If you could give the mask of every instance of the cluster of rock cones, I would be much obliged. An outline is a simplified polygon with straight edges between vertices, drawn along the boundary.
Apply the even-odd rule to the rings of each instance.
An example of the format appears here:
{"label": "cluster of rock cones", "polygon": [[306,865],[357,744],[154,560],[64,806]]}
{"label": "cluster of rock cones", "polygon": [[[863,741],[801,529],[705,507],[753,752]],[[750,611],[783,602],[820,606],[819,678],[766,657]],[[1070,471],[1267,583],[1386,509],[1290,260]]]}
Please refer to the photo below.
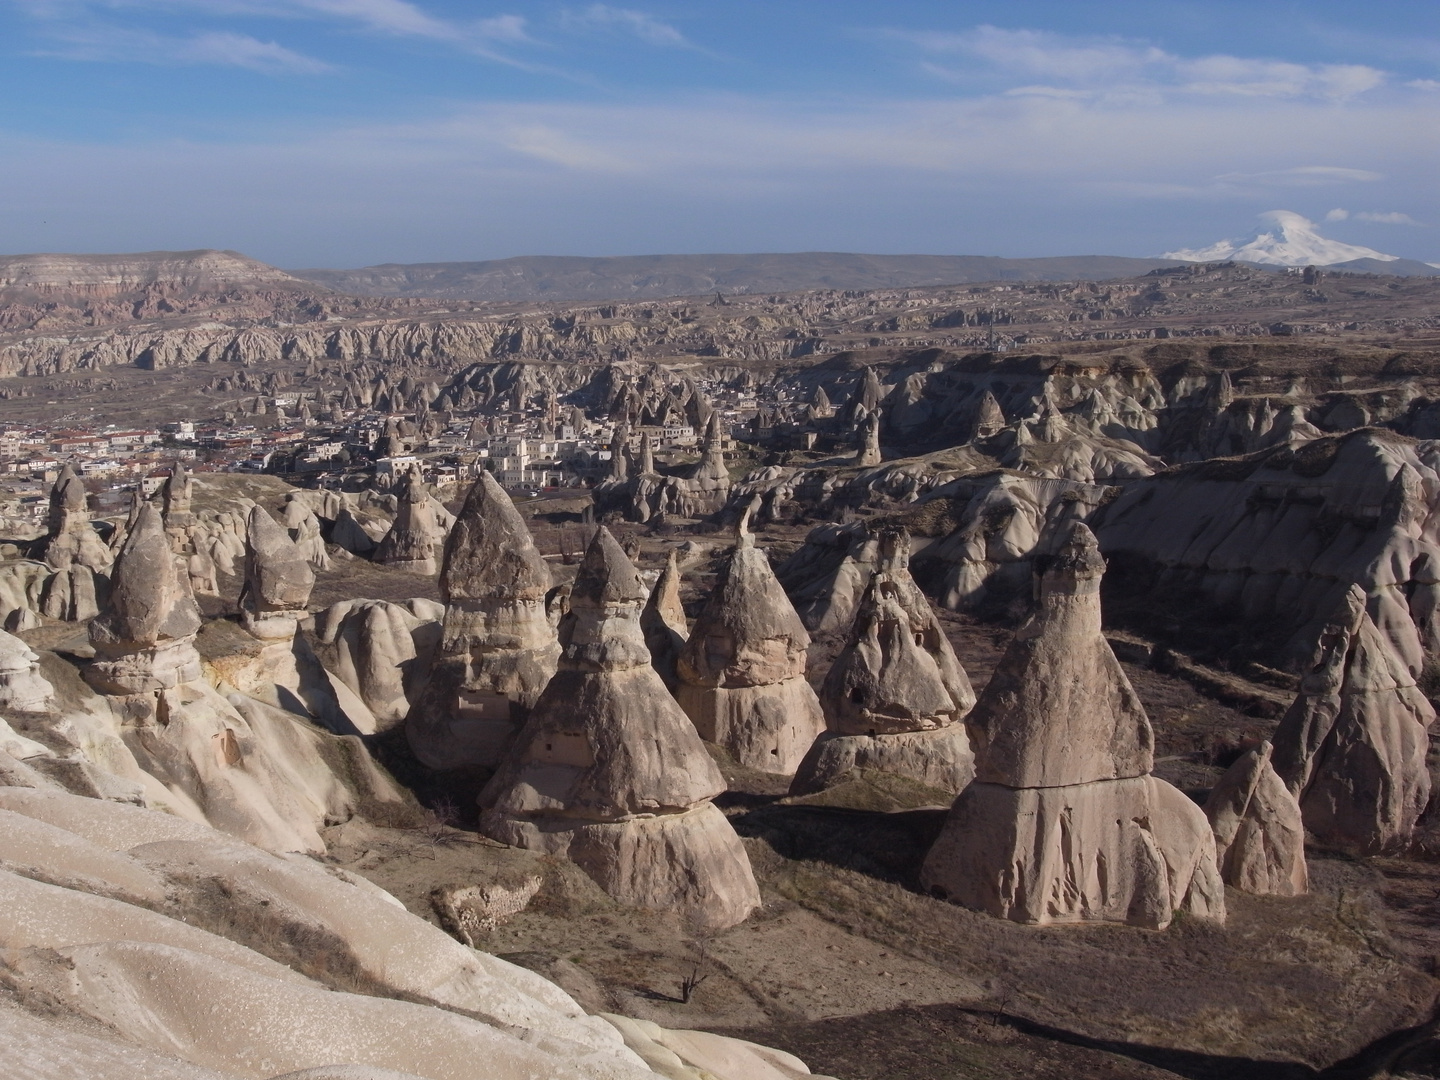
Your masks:
{"label": "cluster of rock cones", "polygon": [[410,710],[406,730],[417,755],[437,768],[476,763],[495,770],[481,796],[483,832],[503,842],[570,858],[618,899],[645,907],[678,907],[708,926],[733,925],[760,903],[743,846],[713,800],[726,787],[703,742],[716,744],[741,766],[793,777],[792,794],[819,791],[866,771],[894,774],[957,797],[921,871],[922,886],[967,906],[1025,923],[1109,921],[1163,929],[1177,913],[1224,919],[1224,883],[1255,893],[1294,895],[1306,890],[1305,828],[1326,844],[1364,853],[1390,850],[1407,839],[1429,795],[1423,755],[1433,712],[1353,589],[1322,643],[1317,664],[1274,739],[1243,753],[1202,807],[1152,773],[1153,735],[1145,710],[1101,631],[1099,586],[1105,568],[1094,536],[1083,523],[1063,523],[1036,583],[1036,606],[978,700],[926,597],[908,571],[909,538],[901,531],[878,533],[844,647],[816,695],[804,675],[810,637],[741,517],[736,542],[693,628],[686,627],[674,555],[651,590],[609,531],[599,527],[567,597],[556,587],[510,499],[488,475],[475,484],[448,541],[441,573],[445,632],[429,689]]}
{"label": "cluster of rock cones", "polygon": [[[746,768],[792,777],[791,794],[818,792],[864,772],[891,774],[955,797],[946,823],[920,870],[923,887],[967,906],[1022,923],[1108,921],[1163,929],[1177,913],[1224,918],[1224,883],[1255,893],[1294,895],[1306,891],[1305,836],[1361,855],[1395,850],[1408,840],[1430,796],[1425,757],[1434,712],[1401,657],[1368,613],[1365,591],[1353,588],[1327,626],[1298,697],[1270,742],[1246,750],[1201,807],[1153,773],[1153,735],[1144,708],[1101,631],[1100,584],[1105,568],[1094,535],[1079,521],[1060,524],[1036,581],[1035,606],[978,699],[928,600],[909,574],[907,534],[877,531],[829,609],[854,611],[845,644],[816,695],[805,676],[809,634],[740,516],[736,542],[693,628],[686,624],[674,554],[652,589],[608,530],[598,527],[573,584],[558,587],[509,496],[487,473],[474,485],[445,541],[438,571],[444,608],[352,600],[316,619],[316,637],[328,648],[371,724],[400,724],[417,759],[434,769],[484,768],[481,830],[498,841],[571,859],[617,900],[648,908],[680,908],[695,924],[719,929],[743,921],[761,902],[743,843],[713,800],[727,788],[707,741]],[[267,846],[312,851],[335,786],[329,774],[300,776],[278,745],[296,736],[267,715],[263,694],[216,695],[203,680],[193,570],[175,549],[189,512],[188,479],[179,473],[165,489],[166,515],[146,503],[133,514],[106,570],[103,605],[91,622],[86,682],[140,721],[130,741],[147,772],[201,804],[195,812]],[[303,506],[290,530],[257,505],[245,520],[241,627],[255,640],[256,664],[282,690],[305,695],[304,638],[296,638],[315,580]],[[51,694],[23,642],[0,638],[0,693],[21,709]],[[85,507],[65,483],[57,487],[51,549],[104,562],[87,548]],[[400,666],[422,658],[429,677],[412,696]],[[401,502],[429,522],[428,495],[416,481]]]}

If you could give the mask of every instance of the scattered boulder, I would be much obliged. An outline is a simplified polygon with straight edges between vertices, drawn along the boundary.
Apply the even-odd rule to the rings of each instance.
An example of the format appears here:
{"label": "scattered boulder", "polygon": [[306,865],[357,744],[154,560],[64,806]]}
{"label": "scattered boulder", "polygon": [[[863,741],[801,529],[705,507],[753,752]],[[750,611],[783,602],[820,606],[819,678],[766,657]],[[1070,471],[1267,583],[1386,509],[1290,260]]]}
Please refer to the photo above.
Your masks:
{"label": "scattered boulder", "polygon": [[1099,586],[1105,568],[1093,533],[1075,522],[1040,580],[1037,613],[1018,631],[967,721],[976,755],[976,780],[958,797],[921,870],[923,886],[965,906],[1023,923],[1101,921],[1164,928],[1178,910],[1223,920],[1225,900],[1209,823],[1202,810],[1169,784],[1151,776],[1153,736],[1144,709],[1101,633]]}
{"label": "scattered boulder", "polygon": [[501,842],[570,858],[615,899],[647,909],[679,909],[703,925],[720,929],[741,922],[761,900],[743,845],[725,816],[709,801],[725,790],[725,779],[651,665],[639,617],[649,595],[633,565],[608,531],[599,528],[579,571],[560,630],[562,652],[559,667],[481,798],[481,831]]}

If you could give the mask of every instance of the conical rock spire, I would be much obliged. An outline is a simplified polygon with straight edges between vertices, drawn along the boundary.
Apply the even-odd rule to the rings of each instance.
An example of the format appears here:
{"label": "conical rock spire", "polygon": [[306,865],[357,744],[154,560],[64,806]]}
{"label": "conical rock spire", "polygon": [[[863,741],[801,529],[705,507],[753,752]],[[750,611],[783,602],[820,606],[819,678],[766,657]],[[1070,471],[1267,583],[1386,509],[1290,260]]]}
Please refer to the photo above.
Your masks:
{"label": "conical rock spire", "polygon": [[668,555],[667,563],[656,583],[641,614],[641,625],[653,666],[672,693],[678,684],[677,664],[679,656],[689,636],[688,624],[679,591],[681,577],[675,551],[671,550]]}
{"label": "conical rock spire", "polygon": [[314,571],[283,527],[277,523],[265,509],[257,505],[252,508],[246,522],[244,581],[240,602],[242,625],[255,636],[267,640],[293,638],[298,622],[307,616],[307,604],[315,583]]}
{"label": "conical rock spire", "polygon": [[1309,886],[1304,850],[1304,829],[1300,806],[1271,765],[1273,744],[1266,742],[1240,756],[1213,788],[1204,807],[1215,836],[1220,873],[1225,883],[1251,894],[1289,896],[1305,894]]}
{"label": "conical rock spire", "polygon": [[725,747],[742,765],[780,774],[792,774],[824,725],[819,702],[805,678],[806,654],[811,639],[773,572],[766,553],[755,546],[746,526],[748,513],[742,516],[735,546],[680,656],[678,698],[703,738]]}
{"label": "conical rock spire", "polygon": [[860,768],[896,773],[957,795],[974,777],[973,759],[965,729],[955,722],[972,708],[976,699],[969,682],[928,603],[908,572],[908,535],[902,531],[884,533],[879,540],[879,566],[866,589],[845,646],[828,673],[819,695],[828,725],[800,766],[792,791],[799,794],[834,785],[852,771]]}
{"label": "conical rock spire", "polygon": [[375,562],[426,575],[433,575],[438,567],[438,556],[444,540],[444,529],[437,520],[428,493],[418,472],[412,469],[399,490],[399,509],[393,525],[379,545],[373,557]]}
{"label": "conical rock spire", "polygon": [[426,689],[413,704],[406,721],[406,737],[417,756],[430,767],[440,769],[474,765],[496,766],[556,668],[560,649],[547,607],[552,587],[551,573],[513,502],[491,475],[483,472],[471,489],[446,542],[439,581],[440,594],[446,605],[442,642]]}
{"label": "conical rock spire", "polygon": [[696,733],[651,666],[639,620],[648,595],[635,568],[608,530],[599,528],[581,565],[559,633],[563,652],[559,667],[481,798],[483,831],[500,841],[571,858],[617,899],[647,908],[683,907],[708,926],[727,926],[741,921],[760,900],[744,849],[727,820],[709,803],[726,785]]}
{"label": "conical rock spire", "polygon": [[1090,529],[1075,521],[1040,580],[1038,613],[1017,633],[967,721],[975,747],[977,780],[961,793],[922,868],[921,884],[959,903],[1004,918],[1027,923],[1106,921],[1163,929],[1178,911],[1224,919],[1224,897],[1209,820],[1193,802],[1165,782],[1151,776],[1151,730],[1144,710],[1100,631],[1099,583],[1105,567]]}
{"label": "conical rock spire", "polygon": [[112,576],[109,603],[89,625],[89,638],[97,657],[85,672],[86,680],[104,693],[129,694],[165,689],[201,678],[200,658],[192,642],[201,625],[201,615],[189,588],[188,573],[177,566],[159,511],[148,505],[142,509],[116,561]]}

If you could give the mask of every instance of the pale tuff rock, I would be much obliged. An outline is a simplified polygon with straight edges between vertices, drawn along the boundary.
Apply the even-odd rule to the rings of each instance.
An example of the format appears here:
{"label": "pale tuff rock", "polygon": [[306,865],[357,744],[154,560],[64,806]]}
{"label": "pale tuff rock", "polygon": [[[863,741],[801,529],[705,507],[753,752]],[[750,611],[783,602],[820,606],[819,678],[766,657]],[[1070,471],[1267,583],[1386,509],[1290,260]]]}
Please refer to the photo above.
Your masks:
{"label": "pale tuff rock", "polygon": [[293,495],[287,496],[283,514],[283,524],[300,553],[315,570],[329,570],[330,561],[321,532],[321,522],[305,503]]}
{"label": "pale tuff rock", "polygon": [[1276,771],[1299,801],[1305,826],[1323,843],[1364,855],[1402,849],[1426,806],[1431,786],[1426,764],[1429,732],[1436,714],[1395,648],[1368,614],[1365,590],[1358,585],[1352,587],[1323,629],[1312,666],[1301,682],[1300,693],[1275,732],[1273,762]]}
{"label": "pale tuff rock", "polygon": [[68,464],[62,470],[51,492],[48,521],[48,539],[45,545],[44,561],[58,570],[79,566],[98,572],[107,572],[115,556],[100,539],[91,524],[86,492],[82,481]]}
{"label": "pale tuff rock", "polygon": [[1017,787],[1053,787],[1148,775],[1153,765],[1153,735],[1145,710],[1102,634],[1099,588],[1105,565],[1090,529],[1077,523],[1040,578],[1038,612],[1019,629],[967,723],[977,744],[977,780]]}
{"label": "pale tuff rock", "polygon": [[560,650],[546,607],[552,584],[551,573],[513,502],[491,475],[483,472],[470,491],[445,545],[439,588],[446,610],[442,641],[426,690],[413,705],[405,723],[408,742],[420,760],[434,769],[498,763],[555,670]]}
{"label": "pale tuff rock", "polygon": [[108,605],[89,625],[89,638],[97,657],[85,671],[86,680],[105,694],[139,694],[170,688],[201,678],[200,659],[193,643],[202,621],[190,588],[188,575],[177,566],[159,513],[149,505],[142,510],[114,565]]}
{"label": "pale tuff rock", "polygon": [[444,527],[435,515],[434,505],[418,472],[412,471],[400,487],[398,512],[389,532],[380,543],[373,557],[374,562],[429,576],[437,572],[439,564],[439,553],[445,541]]}
{"label": "pale tuff rock", "polygon": [[39,671],[39,657],[22,640],[0,630],[0,708],[22,712],[35,712],[48,710],[54,703],[54,688]]}
{"label": "pale tuff rock", "polygon": [[360,698],[374,722],[364,734],[392,727],[403,720],[409,710],[409,688],[417,683],[422,672],[428,668],[439,641],[444,615],[443,606],[427,600],[413,599],[403,604],[377,600],[341,601],[315,617],[315,637],[324,646],[333,647],[333,657],[326,660],[335,677]]}
{"label": "pale tuff rock", "polygon": [[218,596],[220,592],[217,577],[217,570],[214,562],[209,555],[202,553],[194,553],[186,556],[186,567],[192,592],[198,595]]}
{"label": "pale tuff rock", "polygon": [[285,531],[262,506],[251,509],[247,522],[244,582],[240,602],[242,625],[253,635],[262,640],[284,641],[294,637],[297,622],[307,617],[306,605],[315,582],[314,572]]}
{"label": "pale tuff rock", "polygon": [[1106,552],[1150,573],[1136,587],[1196,593],[1240,623],[1265,621],[1286,633],[1272,666],[1304,670],[1316,640],[1351,583],[1362,585],[1368,595],[1373,619],[1417,677],[1427,654],[1440,647],[1440,586],[1434,570],[1440,563],[1440,517],[1431,508],[1440,480],[1429,445],[1373,427],[1309,442],[1298,450],[1274,449],[1232,462],[1197,462],[1131,484],[1093,520]]}
{"label": "pale tuff rock", "polygon": [[[879,537],[879,565],[866,590],[847,643],[828,673],[819,696],[828,725],[800,767],[791,791],[802,794],[832,785],[861,759],[867,768],[906,776],[957,795],[974,777],[973,757],[963,727],[951,727],[976,704],[973,690],[929,604],[908,572],[909,536],[892,530]],[[894,766],[886,766],[893,747]]]}
{"label": "pale tuff rock", "polygon": [[651,592],[641,616],[641,624],[652,665],[670,690],[674,690],[678,681],[676,666],[681,651],[689,635],[688,625],[679,590],[681,576],[675,551],[670,550],[666,565]]}
{"label": "pale tuff rock", "polygon": [[1040,581],[1037,613],[1019,630],[967,721],[976,753],[976,780],[958,798],[922,869],[922,884],[966,906],[1023,923],[1111,921],[1163,929],[1178,910],[1223,919],[1224,899],[1209,822],[1199,808],[1167,783],[1150,776],[1153,739],[1147,715],[1101,633],[1099,587],[1104,568],[1093,534],[1081,523],[1070,527]]}
{"label": "pale tuff rock", "polygon": [[804,674],[810,638],[774,573],[765,552],[755,547],[747,528],[748,513],[741,517],[736,545],[690,635],[678,663],[678,699],[703,739],[721,745],[746,767],[786,775],[793,774],[825,723],[819,703]]}
{"label": "pale tuff rock", "polygon": [[648,594],[636,570],[609,532],[601,527],[590,546],[576,580],[560,631],[562,654],[558,669],[481,798],[483,832],[503,842],[569,857],[616,899],[645,908],[681,908],[706,925],[723,928],[741,922],[760,902],[745,850],[728,822],[709,801],[726,789],[723,778],[682,710],[674,702],[651,665],[639,619]]}
{"label": "pale tuff rock", "polygon": [[1214,833],[1221,876],[1226,883],[1245,892],[1261,895],[1297,896],[1309,890],[1304,850],[1304,828],[1300,807],[1271,764],[1273,745],[1266,741],[1259,747],[1246,752],[1230,767],[1212,791],[1204,807]]}
{"label": "pale tuff rock", "polygon": [[331,542],[346,551],[362,557],[371,555],[388,530],[380,521],[367,515],[363,516],[351,506],[346,505],[339,510],[331,531]]}
{"label": "pale tuff rock", "polygon": [[186,529],[194,523],[194,516],[191,510],[191,505],[193,494],[193,483],[182,463],[178,462],[162,487],[163,515],[166,529],[183,542]]}
{"label": "pale tuff rock", "polygon": [[[89,567],[76,564],[64,569],[56,570],[44,583],[40,593],[39,613],[48,618],[70,622],[83,621],[94,617],[100,612],[99,595],[102,591],[103,578],[98,578]],[[15,629],[24,628],[17,625]]]}
{"label": "pale tuff rock", "polygon": [[683,517],[705,517],[719,512],[726,503],[731,485],[731,480],[723,452],[724,437],[722,431],[720,414],[714,413],[706,429],[701,448],[701,458],[688,478],[672,482],[673,490],[666,495],[667,509]]}
{"label": "pale tuff rock", "polygon": [[880,417],[877,411],[866,417],[862,434],[862,442],[855,459],[856,466],[863,468],[871,468],[879,465],[882,459],[879,441]]}
{"label": "pale tuff rock", "polygon": [[974,434],[974,438],[979,439],[989,438],[997,434],[1007,426],[1003,409],[991,391],[986,389],[977,408]]}

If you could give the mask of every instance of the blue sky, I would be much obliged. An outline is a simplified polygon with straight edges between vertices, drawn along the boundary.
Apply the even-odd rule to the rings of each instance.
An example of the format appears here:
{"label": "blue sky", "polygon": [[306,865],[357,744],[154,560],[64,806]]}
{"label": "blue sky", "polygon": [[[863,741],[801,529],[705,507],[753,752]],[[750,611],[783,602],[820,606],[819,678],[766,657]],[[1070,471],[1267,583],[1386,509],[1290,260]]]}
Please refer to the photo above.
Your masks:
{"label": "blue sky", "polygon": [[288,268],[551,254],[827,250],[1028,256],[1095,253],[1146,255],[1250,233],[1260,212],[1288,208],[1321,222],[1326,235],[1408,257],[1440,262],[1440,8],[1433,0],[1130,2],[759,0],[586,3],[465,3],[458,0],[0,0],[0,252],[233,248]]}

